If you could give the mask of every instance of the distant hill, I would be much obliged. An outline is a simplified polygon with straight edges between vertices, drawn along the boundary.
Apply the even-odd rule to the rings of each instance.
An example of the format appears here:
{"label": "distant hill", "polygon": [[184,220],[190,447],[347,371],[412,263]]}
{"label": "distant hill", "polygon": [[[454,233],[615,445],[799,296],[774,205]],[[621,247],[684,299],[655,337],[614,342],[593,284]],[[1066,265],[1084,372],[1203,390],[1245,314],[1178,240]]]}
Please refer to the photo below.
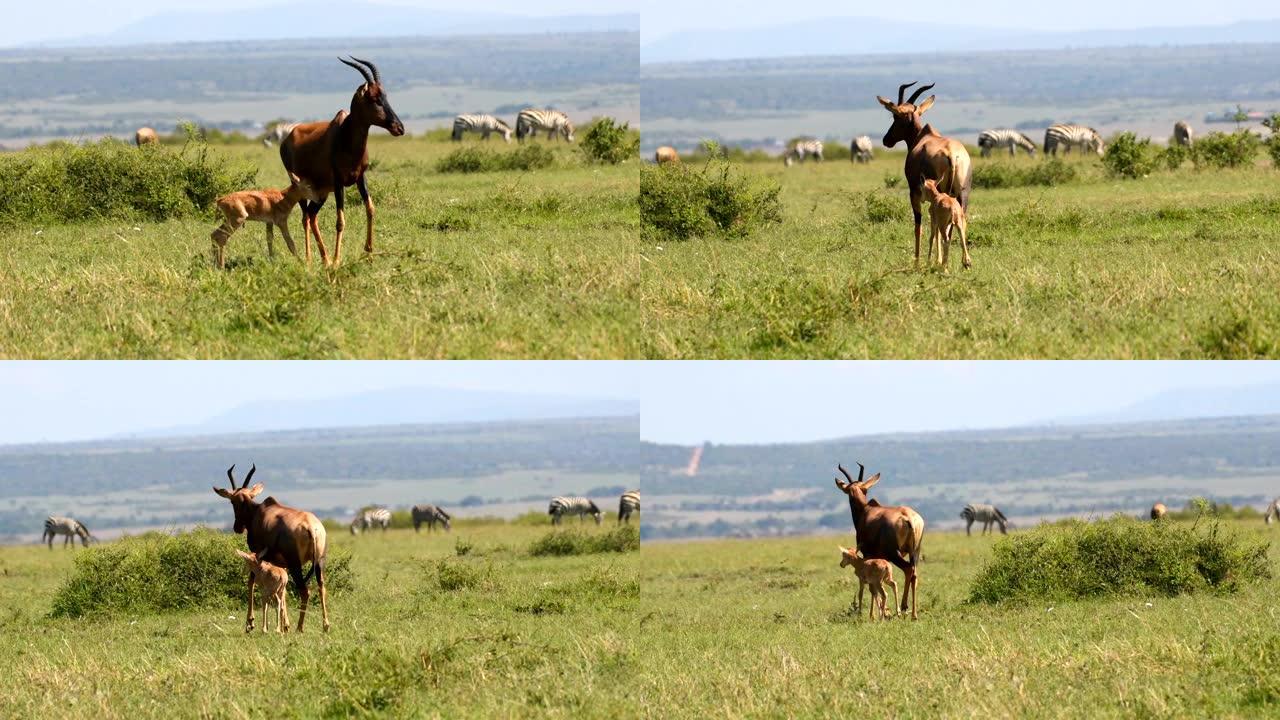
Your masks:
{"label": "distant hill", "polygon": [[642,63],[682,62],[742,58],[767,58],[827,55],[898,53],[921,46],[923,37],[930,53],[983,50],[1010,50],[1274,42],[1280,35],[1280,20],[1239,22],[1235,24],[1061,32],[1044,32],[896,21],[873,18],[825,18],[763,28],[720,30],[713,29],[678,32],[641,44]]}
{"label": "distant hill", "polygon": [[[253,11],[242,9],[187,11],[176,11],[157,14],[104,33],[79,37],[48,39],[26,44],[25,47],[63,47],[114,46],[159,43],[204,42],[224,40],[248,41],[280,38],[385,37],[390,33],[399,36],[469,35],[623,31],[639,32],[639,14],[613,14],[537,17],[470,11],[447,11],[353,1],[348,2],[293,3],[263,7]],[[263,22],[245,22],[251,14],[262,18]],[[267,18],[277,18],[282,22],[267,22]],[[287,29],[282,21],[288,17]]]}
{"label": "distant hill", "polygon": [[1280,384],[1231,388],[1186,388],[1160,393],[1115,411],[1079,417],[1055,419],[1053,424],[1076,425],[1103,423],[1127,423],[1199,418],[1217,418],[1264,415],[1280,412]]}

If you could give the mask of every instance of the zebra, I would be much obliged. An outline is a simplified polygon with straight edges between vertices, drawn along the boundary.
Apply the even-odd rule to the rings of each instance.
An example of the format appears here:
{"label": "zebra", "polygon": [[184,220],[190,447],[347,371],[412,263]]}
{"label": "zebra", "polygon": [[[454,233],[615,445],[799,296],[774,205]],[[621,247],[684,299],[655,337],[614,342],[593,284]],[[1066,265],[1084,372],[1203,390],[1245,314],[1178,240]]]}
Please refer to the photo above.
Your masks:
{"label": "zebra", "polygon": [[967,504],[960,516],[966,521],[966,535],[970,535],[971,526],[977,521],[983,524],[983,535],[989,531],[993,523],[998,525],[1002,534],[1007,534],[1007,518],[998,508],[989,504]]}
{"label": "zebra", "polygon": [[798,140],[792,144],[784,155],[784,163],[788,168],[796,161],[803,163],[809,156],[818,162],[823,162],[823,142],[815,139]]}
{"label": "zebra", "polygon": [[1064,154],[1069,154],[1071,146],[1079,146],[1082,152],[1090,148],[1100,156],[1104,154],[1105,144],[1100,134],[1095,129],[1075,124],[1056,124],[1046,129],[1044,149],[1046,155],[1057,155],[1058,146],[1062,146]]}
{"label": "zebra", "polygon": [[1173,138],[1174,144],[1188,147],[1192,145],[1193,141],[1193,131],[1190,125],[1184,121],[1179,121],[1174,125]]}
{"label": "zebra", "polygon": [[1277,498],[1271,502],[1267,508],[1264,518],[1266,524],[1270,525],[1274,519],[1280,519],[1280,498]]}
{"label": "zebra", "polygon": [[429,532],[433,532],[437,522],[442,523],[445,531],[451,531],[451,516],[440,507],[429,504],[413,506],[411,511],[415,532],[419,531],[420,526],[424,523],[428,525]]}
{"label": "zebra", "polygon": [[873,158],[873,142],[869,136],[862,135],[856,138],[850,144],[851,162],[863,163],[870,162]]}
{"label": "zebra", "polygon": [[554,139],[559,135],[569,142],[574,142],[574,127],[568,116],[563,112],[551,109],[540,109],[528,108],[521,111],[517,117],[516,136],[517,140],[522,141],[527,137],[536,137],[538,130],[544,131],[549,139]]}
{"label": "zebra", "polygon": [[1009,129],[989,129],[983,131],[978,137],[981,157],[989,157],[993,149],[1007,146],[1010,156],[1016,155],[1016,148],[1021,147],[1031,156],[1035,155],[1036,145],[1030,138],[1020,131]]}
{"label": "zebra", "polygon": [[632,490],[623,493],[620,498],[618,517],[618,524],[625,522],[629,525],[631,514],[640,512],[640,492],[637,490]]}
{"label": "zebra", "polygon": [[563,515],[578,515],[581,523],[585,515],[593,515],[596,524],[600,525],[602,521],[602,513],[593,501],[584,497],[568,497],[560,496],[552,499],[549,505],[548,513],[552,518],[553,525],[560,525]]}
{"label": "zebra", "polygon": [[362,511],[351,521],[349,529],[352,535],[368,530],[375,526],[380,526],[384,532],[389,528],[391,521],[391,512],[387,508],[377,507]]}
{"label": "zebra", "polygon": [[263,139],[264,146],[269,148],[274,144],[279,146],[290,134],[298,123],[278,123],[267,130],[266,134]]}
{"label": "zebra", "polygon": [[465,132],[476,132],[481,133],[481,140],[488,140],[491,134],[496,132],[502,135],[504,140],[509,143],[511,140],[512,130],[504,121],[490,114],[463,114],[457,116],[454,120],[451,140],[456,141],[461,141]]}
{"label": "zebra", "polygon": [[79,537],[83,546],[87,547],[92,536],[86,526],[79,521],[69,517],[51,516],[44,521],[44,531],[42,535],[42,543],[47,539],[48,546],[51,551],[55,535],[65,535],[64,548],[69,543],[74,549],[74,538]]}

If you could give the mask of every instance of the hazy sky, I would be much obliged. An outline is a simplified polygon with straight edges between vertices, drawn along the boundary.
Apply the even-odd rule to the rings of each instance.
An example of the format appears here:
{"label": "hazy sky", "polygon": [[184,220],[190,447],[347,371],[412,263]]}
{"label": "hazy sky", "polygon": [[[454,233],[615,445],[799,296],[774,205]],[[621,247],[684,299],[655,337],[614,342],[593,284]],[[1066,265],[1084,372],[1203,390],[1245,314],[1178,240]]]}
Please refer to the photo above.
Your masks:
{"label": "hazy sky", "polygon": [[1166,390],[1196,387],[1228,387],[1280,382],[1280,363],[1179,362],[876,362],[735,362],[647,363],[641,393],[641,434],[645,440],[686,444],[791,442],[889,432],[1002,427],[1110,412]]}
{"label": "hazy sky", "polygon": [[10,361],[0,363],[0,444],[97,438],[148,429],[193,424],[252,400],[276,398],[325,398],[372,390],[427,386],[627,399],[635,397],[635,375],[627,362],[315,362],[218,362],[32,362]]}
{"label": "hazy sky", "polygon": [[906,17],[895,4],[860,2],[824,2],[795,4],[760,0],[646,0],[642,12],[642,43],[679,30],[758,27],[829,17],[874,17],[903,20],[953,21],[963,25],[1061,31],[1099,29],[1117,29],[1169,25],[1223,24],[1242,20],[1275,18],[1280,16],[1275,4],[1258,0],[1222,0],[1211,3],[1170,2],[1166,0],[1130,0],[1120,3],[1104,0],[1071,0],[1069,12],[1062,4],[1001,0],[971,0],[960,5],[948,0],[913,0],[911,17]]}
{"label": "hazy sky", "polygon": [[[257,22],[276,22],[282,39],[292,37],[286,17],[274,17],[270,6],[295,3],[301,0],[219,0],[215,4],[202,0],[129,0],[125,2],[103,2],[83,0],[40,0],[36,2],[6,2],[4,22],[0,23],[0,47],[50,39],[103,34],[150,16],[166,12],[218,9],[223,10],[252,9],[244,16]],[[528,16],[550,16],[580,14],[606,14],[638,11],[639,0],[542,0],[533,3],[522,0],[486,0],[482,3],[459,3],[452,0],[371,0],[377,4],[405,6],[461,12],[514,14]],[[387,35],[397,35],[395,28],[387,28]]]}

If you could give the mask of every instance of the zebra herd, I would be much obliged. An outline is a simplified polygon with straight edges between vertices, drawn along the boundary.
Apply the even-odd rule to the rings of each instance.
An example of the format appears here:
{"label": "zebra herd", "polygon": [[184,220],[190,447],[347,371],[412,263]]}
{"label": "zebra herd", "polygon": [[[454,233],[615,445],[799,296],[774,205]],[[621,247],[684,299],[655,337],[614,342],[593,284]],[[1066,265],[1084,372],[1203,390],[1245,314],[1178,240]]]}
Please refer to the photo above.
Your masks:
{"label": "zebra herd", "polygon": [[527,108],[518,114],[514,131],[505,121],[490,114],[460,114],[454,119],[451,140],[460,142],[468,132],[481,134],[481,140],[488,140],[493,133],[500,134],[506,142],[510,142],[514,133],[517,142],[536,137],[540,131],[549,139],[562,138],[569,142],[573,142],[575,128],[568,115],[560,110]]}
{"label": "zebra herd", "polygon": [[[580,522],[584,521],[589,514],[599,526],[603,519],[603,514],[597,505],[588,498],[580,496],[557,496],[550,501],[547,514],[551,517],[553,525],[560,525],[565,516],[578,516]],[[623,493],[620,497],[617,524],[630,524],[631,516],[640,512],[640,490],[630,490]]]}
{"label": "zebra herd", "polygon": [[[603,522],[603,512],[591,499],[579,496],[556,496],[549,502],[548,513],[553,525],[560,525],[565,516],[577,516],[581,522],[588,516],[592,517],[598,526]],[[392,525],[392,511],[386,507],[376,506],[360,510],[349,524],[349,530],[353,536],[378,527],[385,532]],[[441,507],[429,504],[414,505],[410,511],[416,533],[425,523],[429,532],[433,532],[439,523],[445,531],[450,531],[452,516]],[[619,499],[618,524],[630,524],[631,516],[640,512],[640,493],[637,489],[623,492]]]}

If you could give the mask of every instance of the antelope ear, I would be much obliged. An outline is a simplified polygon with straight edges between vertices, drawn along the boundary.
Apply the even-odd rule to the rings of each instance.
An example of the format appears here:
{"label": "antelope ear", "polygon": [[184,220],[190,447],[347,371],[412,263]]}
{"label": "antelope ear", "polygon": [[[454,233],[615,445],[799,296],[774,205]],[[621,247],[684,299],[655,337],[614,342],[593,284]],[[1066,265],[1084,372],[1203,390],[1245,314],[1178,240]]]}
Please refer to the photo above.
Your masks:
{"label": "antelope ear", "polygon": [[236,550],[237,555],[247,560],[256,560],[256,556],[243,552],[245,551]]}
{"label": "antelope ear", "polygon": [[863,491],[869,490],[869,489],[878,483],[881,477],[881,473],[876,473],[859,485]]}
{"label": "antelope ear", "polygon": [[884,106],[888,110],[892,112],[896,111],[897,107],[896,103],[881,96],[877,96],[876,98],[878,102]]}
{"label": "antelope ear", "polygon": [[936,99],[936,95],[930,95],[923,103],[918,106],[916,111],[918,115],[922,115],[932,107]]}
{"label": "antelope ear", "polygon": [[231,492],[223,488],[217,487],[213,487],[214,492],[223,497],[229,499],[231,498]]}
{"label": "antelope ear", "polygon": [[248,490],[248,495],[250,499],[254,498],[264,491],[264,485],[261,483],[257,483]]}

